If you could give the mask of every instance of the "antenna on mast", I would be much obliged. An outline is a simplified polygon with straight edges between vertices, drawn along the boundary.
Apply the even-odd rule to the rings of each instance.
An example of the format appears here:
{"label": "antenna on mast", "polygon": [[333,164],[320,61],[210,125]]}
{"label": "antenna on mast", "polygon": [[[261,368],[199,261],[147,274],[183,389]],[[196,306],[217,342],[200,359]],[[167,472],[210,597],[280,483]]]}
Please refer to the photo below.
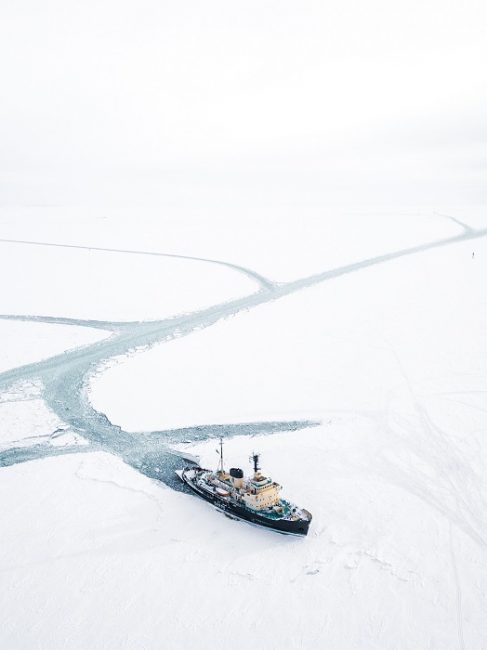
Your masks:
{"label": "antenna on mast", "polygon": [[260,455],[254,452],[253,453],[248,460],[253,463],[254,469],[254,474],[256,474],[259,472],[260,468],[258,465]]}
{"label": "antenna on mast", "polygon": [[219,472],[224,473],[223,458],[223,439],[224,438],[220,437],[220,444],[219,442],[220,449],[218,453],[220,454],[219,471]]}

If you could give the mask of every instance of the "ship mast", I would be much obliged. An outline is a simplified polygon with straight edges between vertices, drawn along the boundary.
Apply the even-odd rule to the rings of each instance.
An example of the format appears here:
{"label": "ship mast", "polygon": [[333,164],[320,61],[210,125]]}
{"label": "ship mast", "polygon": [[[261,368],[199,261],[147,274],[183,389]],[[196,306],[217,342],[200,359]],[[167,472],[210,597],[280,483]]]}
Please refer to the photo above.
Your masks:
{"label": "ship mast", "polygon": [[224,438],[220,437],[220,442],[219,444],[220,448],[219,455],[220,453],[219,472],[223,474],[224,473],[223,458],[223,439]]}
{"label": "ship mast", "polygon": [[254,452],[250,457],[249,461],[253,462],[254,470],[254,475],[257,475],[260,470],[260,467],[258,466],[259,458],[260,455]]}

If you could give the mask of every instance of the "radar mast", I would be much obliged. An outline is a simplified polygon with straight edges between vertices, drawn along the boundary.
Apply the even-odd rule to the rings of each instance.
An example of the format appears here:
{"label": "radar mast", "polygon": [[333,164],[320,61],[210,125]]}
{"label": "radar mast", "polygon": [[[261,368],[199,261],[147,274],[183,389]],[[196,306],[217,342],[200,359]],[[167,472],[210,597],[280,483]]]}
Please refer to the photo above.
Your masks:
{"label": "radar mast", "polygon": [[253,463],[254,471],[254,475],[256,475],[260,472],[259,461],[260,454],[254,452],[250,457],[249,460]]}
{"label": "radar mast", "polygon": [[224,473],[223,456],[223,439],[224,438],[220,437],[220,442],[219,444],[220,448],[219,452],[217,449],[217,453],[220,455],[219,467],[218,471],[223,474]]}

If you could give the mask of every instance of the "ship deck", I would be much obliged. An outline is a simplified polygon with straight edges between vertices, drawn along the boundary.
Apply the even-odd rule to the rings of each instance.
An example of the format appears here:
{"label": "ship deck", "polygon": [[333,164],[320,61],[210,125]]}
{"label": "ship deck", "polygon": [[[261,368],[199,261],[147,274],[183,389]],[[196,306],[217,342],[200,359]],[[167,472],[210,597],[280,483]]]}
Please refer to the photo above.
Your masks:
{"label": "ship deck", "polygon": [[246,510],[251,514],[263,517],[275,521],[286,520],[291,521],[300,518],[301,514],[300,509],[296,508],[296,512],[291,512],[295,506],[287,501],[281,499],[278,506],[283,509],[279,512],[272,508],[270,509],[254,510],[241,501],[237,501],[232,494],[232,488],[230,484],[224,481],[218,480],[217,482],[223,487],[230,490],[230,494],[226,496],[219,495],[215,490],[215,486],[203,478],[199,480],[194,481],[201,489],[224,502],[225,501],[232,503]]}

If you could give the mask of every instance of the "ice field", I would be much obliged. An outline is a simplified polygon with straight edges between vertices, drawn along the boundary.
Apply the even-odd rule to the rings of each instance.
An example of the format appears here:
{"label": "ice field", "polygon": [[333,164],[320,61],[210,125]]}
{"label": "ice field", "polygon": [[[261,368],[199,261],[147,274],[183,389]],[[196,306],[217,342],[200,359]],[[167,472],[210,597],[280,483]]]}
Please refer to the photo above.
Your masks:
{"label": "ice field", "polygon": [[[244,3],[221,0],[83,0],[6,0],[0,8],[0,650],[250,650],[487,650],[487,133],[487,4],[479,0],[307,0],[248,0]],[[250,472],[249,455],[259,452],[262,472],[282,486],[282,497],[313,514],[308,536],[299,538],[230,518],[190,491],[176,473],[193,461],[215,470],[222,437],[225,464]]]}
{"label": "ice field", "polygon": [[[391,228],[391,243],[383,235],[379,252],[373,236],[361,239],[362,259],[292,281],[258,285],[242,298],[236,285],[235,299],[158,320],[151,318],[160,299],[156,287],[138,307],[138,321],[98,321],[99,295],[85,296],[82,319],[35,315],[24,292],[25,320],[1,320],[8,352],[0,379],[2,520],[2,645],[9,647],[156,647],[179,648],[182,644],[210,646],[215,635],[241,649],[257,636],[271,648],[311,648],[326,642],[333,648],[482,648],[487,634],[484,613],[487,606],[485,438],[487,408],[485,400],[487,309],[484,286],[487,268],[487,231],[432,214],[408,221],[418,231],[399,242],[401,228]],[[173,451],[194,454],[215,465],[215,438],[224,435],[228,462],[245,468],[251,451],[261,451],[264,470],[284,485],[284,494],[312,511],[314,518],[307,539],[294,539],[234,521],[180,490],[174,470],[184,462]],[[334,242],[328,224],[322,254],[340,247],[340,226]],[[49,282],[43,282],[41,266],[36,280],[46,293],[32,298],[49,304]],[[435,223],[441,236],[420,241]],[[407,231],[408,215],[389,217]],[[83,275],[83,263],[76,269],[74,255],[70,273]],[[29,626],[21,625],[21,612],[29,612]],[[25,244],[25,256],[39,249]],[[13,246],[5,243],[3,263]],[[223,266],[213,271],[225,276],[229,271]],[[58,252],[47,245],[41,253]]]}

